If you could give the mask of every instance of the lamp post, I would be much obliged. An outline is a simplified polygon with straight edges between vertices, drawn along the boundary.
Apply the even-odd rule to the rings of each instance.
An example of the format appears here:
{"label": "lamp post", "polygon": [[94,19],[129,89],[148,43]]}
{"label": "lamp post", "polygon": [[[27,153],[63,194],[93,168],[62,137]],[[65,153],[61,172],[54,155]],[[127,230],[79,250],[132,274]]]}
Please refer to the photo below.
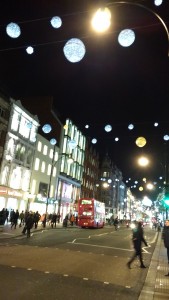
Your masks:
{"label": "lamp post", "polygon": [[166,219],[168,219],[168,215],[169,201],[169,167],[168,150],[168,145],[167,140],[168,142],[169,137],[167,134],[165,137],[164,135],[164,140],[166,141],[164,145],[165,147],[165,160],[164,164],[165,178],[165,183],[164,194],[163,203],[166,209]]}
{"label": "lamp post", "polygon": [[[53,171],[55,164],[54,162],[55,158],[55,153],[57,141],[55,138],[51,138],[53,139],[50,139],[50,143],[53,147],[52,159],[51,166],[49,181],[47,193],[46,198],[46,208],[45,213],[44,228],[46,225],[48,210],[49,200],[50,196],[51,188],[52,179]],[[44,126],[43,124],[42,130],[45,134],[49,134],[51,132],[52,128],[50,124],[45,124]]]}
{"label": "lamp post", "polygon": [[47,219],[48,208],[50,193],[51,187],[51,183],[52,179],[53,171],[55,164],[54,165],[55,151],[55,146],[54,144],[53,154],[51,168],[49,182],[47,194],[46,207],[46,213],[45,211],[46,219]]}
{"label": "lamp post", "polygon": [[[92,19],[92,27],[97,31],[102,33],[102,32],[106,31],[109,27],[111,22],[111,13],[109,8],[112,6],[121,6],[125,5],[141,8],[139,9],[143,9],[151,14],[158,19],[158,20],[161,24],[167,36],[168,48],[168,57],[169,55],[169,32],[167,27],[165,23],[161,17],[152,9],[142,4],[135,1],[129,2],[131,1],[117,1],[113,2],[110,2],[105,5],[108,7],[103,7],[98,9],[94,15]],[[134,33],[132,32],[131,31],[128,38],[132,41],[126,46],[130,46],[134,41]],[[120,42],[120,38],[118,42],[122,45]],[[128,32],[129,34],[129,29]],[[126,40],[126,35],[125,38]],[[131,35],[132,33],[132,37]]]}
{"label": "lamp post", "polygon": [[[56,200],[58,196],[58,190],[60,189],[59,195],[58,206],[58,215],[60,215],[61,206],[62,200],[62,193],[63,181],[60,181],[60,184],[58,179],[57,188],[57,193]],[[67,160],[67,163],[70,164],[72,164],[74,160],[73,159],[71,155],[70,154]],[[59,160],[56,162],[57,163]]]}

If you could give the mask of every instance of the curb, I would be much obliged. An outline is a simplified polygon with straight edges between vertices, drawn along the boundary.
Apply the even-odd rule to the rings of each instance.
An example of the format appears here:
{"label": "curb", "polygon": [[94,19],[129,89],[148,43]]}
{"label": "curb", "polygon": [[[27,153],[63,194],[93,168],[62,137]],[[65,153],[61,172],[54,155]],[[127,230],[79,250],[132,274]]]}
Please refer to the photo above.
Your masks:
{"label": "curb", "polygon": [[138,300],[154,300],[155,286],[157,274],[157,268],[159,263],[159,259],[161,242],[161,233],[158,233],[157,241],[153,254],[149,268],[144,284]]}

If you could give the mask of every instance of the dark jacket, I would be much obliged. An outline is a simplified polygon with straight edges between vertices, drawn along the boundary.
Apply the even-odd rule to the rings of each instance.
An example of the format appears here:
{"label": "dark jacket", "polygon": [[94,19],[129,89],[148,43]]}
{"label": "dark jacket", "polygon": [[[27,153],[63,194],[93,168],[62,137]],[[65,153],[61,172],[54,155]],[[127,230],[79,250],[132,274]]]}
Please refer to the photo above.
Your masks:
{"label": "dark jacket", "polygon": [[164,226],[162,233],[162,238],[164,242],[164,246],[167,248],[169,248],[169,226]]}
{"label": "dark jacket", "polygon": [[145,239],[144,240],[143,231],[142,224],[140,223],[139,222],[137,228],[133,229],[133,234],[132,239],[134,247],[136,250],[140,250],[141,248],[142,241],[145,245],[146,247],[147,245],[147,243]]}
{"label": "dark jacket", "polygon": [[29,214],[26,219],[26,223],[25,221],[26,225],[26,227],[27,229],[31,229],[33,227],[34,221],[33,216],[30,214]]}

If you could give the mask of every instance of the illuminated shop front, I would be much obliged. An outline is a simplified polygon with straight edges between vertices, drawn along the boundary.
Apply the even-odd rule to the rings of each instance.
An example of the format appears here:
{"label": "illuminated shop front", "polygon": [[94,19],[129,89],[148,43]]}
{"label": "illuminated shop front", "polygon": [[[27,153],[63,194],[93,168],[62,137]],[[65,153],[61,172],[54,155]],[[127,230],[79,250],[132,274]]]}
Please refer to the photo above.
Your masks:
{"label": "illuminated shop front", "polygon": [[25,210],[27,206],[27,202],[28,201],[24,200],[24,194],[22,191],[18,191],[14,189],[10,188],[8,188],[0,186],[0,210],[3,210],[1,209],[6,208],[10,210],[12,209],[16,210],[17,209],[21,210]]}
{"label": "illuminated shop front", "polygon": [[61,217],[61,221],[63,221],[63,220],[67,214],[71,214],[69,213],[76,215],[77,213],[75,206],[76,200],[77,199],[79,199],[80,193],[80,189],[81,185],[79,183],[75,183],[74,181],[67,179],[67,182],[62,176],[58,176],[60,177],[58,183],[57,205],[56,208],[58,212],[59,212]]}

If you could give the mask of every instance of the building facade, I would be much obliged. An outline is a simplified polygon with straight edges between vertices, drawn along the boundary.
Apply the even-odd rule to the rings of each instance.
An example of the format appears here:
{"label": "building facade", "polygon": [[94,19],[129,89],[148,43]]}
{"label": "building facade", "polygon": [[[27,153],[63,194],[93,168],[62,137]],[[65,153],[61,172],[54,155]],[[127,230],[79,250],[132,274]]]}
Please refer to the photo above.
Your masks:
{"label": "building facade", "polygon": [[37,116],[34,116],[30,113],[24,108],[19,100],[16,101],[10,98],[10,106],[8,126],[4,142],[3,152],[1,161],[0,178],[0,209],[5,208],[9,209],[14,209],[25,210],[27,207],[27,200],[26,196],[29,189],[30,180],[34,154],[36,142],[36,137],[39,124]]}
{"label": "building facade", "polygon": [[90,145],[90,142],[87,138],[85,151],[84,166],[83,177],[82,181],[81,190],[81,198],[86,198],[84,197],[90,198],[94,198],[98,200],[100,200],[99,197],[99,188],[98,190],[99,184],[99,174],[100,166],[99,155],[94,148]]}

